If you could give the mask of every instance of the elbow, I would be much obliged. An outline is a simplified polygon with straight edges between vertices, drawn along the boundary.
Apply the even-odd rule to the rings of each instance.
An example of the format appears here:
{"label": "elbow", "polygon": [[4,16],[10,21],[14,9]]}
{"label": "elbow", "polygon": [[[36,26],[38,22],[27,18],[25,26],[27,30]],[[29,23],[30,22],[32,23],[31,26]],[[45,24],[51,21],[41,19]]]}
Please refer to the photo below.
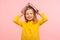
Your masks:
{"label": "elbow", "polygon": [[18,24],[18,21],[14,20],[12,21],[17,24]]}
{"label": "elbow", "polygon": [[45,21],[48,21],[48,19],[45,19]]}
{"label": "elbow", "polygon": [[44,19],[44,22],[48,21],[48,19]]}
{"label": "elbow", "polygon": [[16,23],[18,22],[14,19],[13,22]]}

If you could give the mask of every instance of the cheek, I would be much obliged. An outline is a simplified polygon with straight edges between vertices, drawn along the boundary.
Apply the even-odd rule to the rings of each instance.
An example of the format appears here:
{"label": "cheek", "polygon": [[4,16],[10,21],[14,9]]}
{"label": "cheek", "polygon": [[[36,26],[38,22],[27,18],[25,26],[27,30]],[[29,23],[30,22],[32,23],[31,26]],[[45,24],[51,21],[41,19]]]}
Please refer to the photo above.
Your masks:
{"label": "cheek", "polygon": [[28,18],[28,15],[26,15],[26,18]]}
{"label": "cheek", "polygon": [[34,17],[34,15],[30,15],[32,16],[33,19]]}

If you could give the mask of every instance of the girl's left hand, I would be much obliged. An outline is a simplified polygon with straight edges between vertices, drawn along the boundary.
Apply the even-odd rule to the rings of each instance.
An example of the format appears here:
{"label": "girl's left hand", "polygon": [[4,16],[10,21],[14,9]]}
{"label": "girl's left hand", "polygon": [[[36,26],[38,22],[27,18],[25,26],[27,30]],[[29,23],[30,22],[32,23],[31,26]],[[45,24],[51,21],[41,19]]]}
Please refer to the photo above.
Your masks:
{"label": "girl's left hand", "polygon": [[38,9],[36,12],[39,16],[40,14],[39,10]]}

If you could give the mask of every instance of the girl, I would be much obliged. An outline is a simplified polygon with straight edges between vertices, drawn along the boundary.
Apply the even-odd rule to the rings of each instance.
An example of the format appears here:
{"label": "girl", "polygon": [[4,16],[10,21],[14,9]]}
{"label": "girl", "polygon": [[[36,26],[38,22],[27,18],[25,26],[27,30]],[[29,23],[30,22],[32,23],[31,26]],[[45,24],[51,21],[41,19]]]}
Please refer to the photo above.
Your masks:
{"label": "girl", "polygon": [[[45,15],[43,14],[45,13],[39,14],[38,10],[36,10],[30,5],[28,5],[24,10],[24,12],[21,12],[24,14],[19,15],[16,16],[14,20],[14,22],[21,26],[22,28],[22,36],[21,40],[40,40],[39,35],[39,26],[40,26],[47,21],[47,19]],[[37,20],[36,15],[37,14],[39,15],[43,18],[41,20]],[[24,22],[20,20],[19,19],[24,15],[25,21],[26,22]]]}

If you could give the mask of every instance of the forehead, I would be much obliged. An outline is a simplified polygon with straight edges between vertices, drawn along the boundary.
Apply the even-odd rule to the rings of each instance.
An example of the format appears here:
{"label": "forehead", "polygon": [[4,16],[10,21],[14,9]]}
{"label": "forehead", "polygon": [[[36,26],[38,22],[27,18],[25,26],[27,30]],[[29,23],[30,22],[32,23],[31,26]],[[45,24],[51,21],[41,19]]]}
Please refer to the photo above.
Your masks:
{"label": "forehead", "polygon": [[26,13],[33,13],[34,12],[33,9],[30,9],[26,10]]}

